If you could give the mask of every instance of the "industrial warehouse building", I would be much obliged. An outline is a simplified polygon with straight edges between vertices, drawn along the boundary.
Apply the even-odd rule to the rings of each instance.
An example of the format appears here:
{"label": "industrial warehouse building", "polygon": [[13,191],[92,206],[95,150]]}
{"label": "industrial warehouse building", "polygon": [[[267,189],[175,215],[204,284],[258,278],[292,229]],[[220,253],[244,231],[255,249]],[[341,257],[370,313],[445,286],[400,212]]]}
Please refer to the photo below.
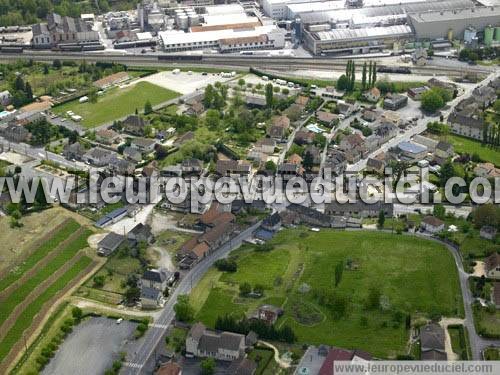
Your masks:
{"label": "industrial warehouse building", "polygon": [[235,52],[245,50],[283,48],[285,44],[285,33],[273,25],[268,26],[260,26],[249,29],[231,29],[210,31],[186,33],[182,31],[167,31],[159,33],[159,39],[163,49],[167,52],[175,52],[199,49],[218,49],[222,52]]}
{"label": "industrial warehouse building", "polygon": [[[463,9],[458,8],[441,11],[434,11],[410,14],[408,19],[415,31],[415,35],[417,40],[428,39],[432,40],[442,38],[463,40],[465,31],[469,26],[481,31],[490,26],[500,26],[500,6],[494,7],[474,7]],[[492,33],[494,29],[490,29]],[[497,32],[500,36],[500,32]]]}
{"label": "industrial warehouse building", "polygon": [[392,48],[395,43],[403,43],[412,38],[412,31],[410,27],[406,25],[396,25],[385,27],[371,27],[355,29],[333,29],[325,31],[311,32],[304,32],[304,39],[305,47],[314,54],[337,52],[369,53],[375,49],[378,50],[384,48]]}

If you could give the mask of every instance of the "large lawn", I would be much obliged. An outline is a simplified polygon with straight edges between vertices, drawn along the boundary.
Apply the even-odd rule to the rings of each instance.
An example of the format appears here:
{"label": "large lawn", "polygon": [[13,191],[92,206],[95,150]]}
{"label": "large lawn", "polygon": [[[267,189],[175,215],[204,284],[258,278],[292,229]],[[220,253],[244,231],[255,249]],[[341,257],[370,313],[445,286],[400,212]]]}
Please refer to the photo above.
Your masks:
{"label": "large lawn", "polygon": [[136,109],[142,111],[146,102],[148,101],[154,106],[175,98],[181,94],[147,82],[140,82],[125,88],[114,88],[106,92],[103,96],[99,97],[97,103],[81,103],[77,100],[75,100],[54,108],[53,111],[59,114],[64,114],[68,111],[72,111],[83,118],[81,122],[85,127],[90,128],[119,119],[135,112]]}
{"label": "large lawn", "polygon": [[[217,316],[227,313],[243,316],[262,304],[269,303],[281,305],[286,313],[276,324],[290,324],[297,335],[300,343],[337,345],[343,347],[364,349],[380,357],[391,357],[404,352],[409,334],[400,315],[410,314],[414,317],[439,313],[448,316],[463,316],[463,308],[457,273],[452,257],[444,247],[437,243],[413,237],[374,232],[342,232],[323,230],[319,233],[313,233],[303,229],[281,231],[274,240],[275,248],[269,252],[256,252],[251,246],[245,246],[232,254],[238,261],[238,272],[231,274],[222,274],[216,270],[209,271],[207,282],[202,281],[192,294],[191,299],[197,310],[197,318],[212,327]],[[347,299],[347,311],[341,318],[335,318],[332,310],[319,303],[316,294],[322,290],[334,290],[336,296]],[[248,281],[251,285],[262,284],[265,288],[264,296],[259,299],[243,298],[238,295],[238,284]],[[366,303],[370,289],[377,289],[381,294],[382,308],[368,308]],[[335,287],[335,265],[349,262],[353,266],[344,268],[340,283]]]}
{"label": "large lawn", "polygon": [[479,142],[474,140],[459,136],[453,135],[448,135],[447,138],[448,141],[453,144],[455,152],[472,154],[477,153],[482,160],[486,162],[490,162],[496,165],[496,166],[500,166],[500,151],[484,146]]}

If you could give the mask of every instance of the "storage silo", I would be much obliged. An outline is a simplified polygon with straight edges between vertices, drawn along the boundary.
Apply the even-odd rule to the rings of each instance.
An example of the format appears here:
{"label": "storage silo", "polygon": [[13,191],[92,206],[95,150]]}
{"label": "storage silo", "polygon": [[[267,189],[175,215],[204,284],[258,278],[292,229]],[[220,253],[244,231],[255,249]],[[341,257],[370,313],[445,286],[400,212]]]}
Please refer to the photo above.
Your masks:
{"label": "storage silo", "polygon": [[178,25],[179,29],[186,30],[188,29],[189,25],[189,20],[187,15],[185,14],[181,14],[183,15],[179,15],[178,20]]}
{"label": "storage silo", "polygon": [[484,44],[487,46],[491,46],[493,39],[494,30],[492,26],[490,25],[491,26],[487,26],[484,30]]}
{"label": "storage silo", "polygon": [[496,26],[498,27],[495,27],[495,33],[494,38],[496,42],[500,42],[500,26]]}

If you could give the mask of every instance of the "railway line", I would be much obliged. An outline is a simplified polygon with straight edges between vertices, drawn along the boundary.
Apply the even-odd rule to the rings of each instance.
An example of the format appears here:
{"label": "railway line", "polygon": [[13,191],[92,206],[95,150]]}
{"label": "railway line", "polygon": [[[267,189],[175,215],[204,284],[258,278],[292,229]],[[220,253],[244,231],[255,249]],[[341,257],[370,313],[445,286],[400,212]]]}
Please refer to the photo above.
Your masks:
{"label": "railway line", "polygon": [[[29,59],[42,62],[52,62],[55,58],[66,61],[111,62],[126,64],[130,66],[153,67],[184,66],[231,69],[248,69],[252,67],[260,69],[268,69],[280,71],[305,70],[344,70],[347,59],[312,58],[306,57],[274,57],[252,56],[212,55],[161,55],[157,54],[141,55],[106,53],[77,52],[73,53],[46,51],[25,51],[21,53],[14,53],[4,52],[0,54],[0,61],[9,61],[21,59]],[[411,74],[460,76],[472,72],[487,74],[491,72],[490,68],[481,66],[459,67],[452,67],[427,65],[418,67],[410,67]],[[397,64],[390,64],[376,57],[373,61],[380,65],[397,67]],[[358,64],[358,71],[362,66]]]}

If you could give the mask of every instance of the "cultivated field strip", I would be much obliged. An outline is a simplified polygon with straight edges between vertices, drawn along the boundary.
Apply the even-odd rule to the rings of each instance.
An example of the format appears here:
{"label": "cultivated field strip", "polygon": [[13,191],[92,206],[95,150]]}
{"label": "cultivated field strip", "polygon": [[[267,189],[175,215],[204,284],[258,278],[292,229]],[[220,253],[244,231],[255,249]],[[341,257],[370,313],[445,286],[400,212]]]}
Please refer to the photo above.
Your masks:
{"label": "cultivated field strip", "polygon": [[91,230],[85,229],[76,236],[73,241],[69,242],[52,260],[52,261],[43,268],[41,268],[30,278],[0,303],[0,334],[5,331],[2,328],[9,315],[13,312],[17,305],[21,304],[31,293],[35,294],[42,291],[42,285],[46,279],[50,278],[58,269],[62,267],[76,255],[78,251],[86,247],[87,245],[87,239],[91,233]]}
{"label": "cultivated field strip", "polygon": [[80,227],[80,226],[74,219],[66,219],[65,221],[57,226],[35,243],[40,244],[27,257],[27,258],[14,267],[0,272],[0,291],[3,291],[18,280],[20,276],[24,274],[36,266],[39,261],[40,261],[56,247]]}
{"label": "cultivated field strip", "polygon": [[32,267],[20,276],[15,282],[11,284],[5,289],[0,292],[0,303],[3,303],[9,295],[19,287],[25,284],[31,278],[40,270],[50,265],[50,264],[54,259],[57,256],[63,251],[65,250],[67,246],[80,236],[83,231],[84,233],[84,228],[80,227],[61,242],[57,246],[53,247],[51,251],[49,251],[47,255],[39,261]]}
{"label": "cultivated field strip", "polygon": [[48,311],[62,295],[67,292],[78,283],[81,278],[90,273],[97,263],[87,256],[81,255],[73,265],[60,276],[48,287],[31,302],[16,318],[15,323],[6,334],[2,341],[0,341],[0,373],[5,373],[8,366],[23,349],[24,346],[23,337],[28,337],[33,334],[37,326],[42,322]]}

